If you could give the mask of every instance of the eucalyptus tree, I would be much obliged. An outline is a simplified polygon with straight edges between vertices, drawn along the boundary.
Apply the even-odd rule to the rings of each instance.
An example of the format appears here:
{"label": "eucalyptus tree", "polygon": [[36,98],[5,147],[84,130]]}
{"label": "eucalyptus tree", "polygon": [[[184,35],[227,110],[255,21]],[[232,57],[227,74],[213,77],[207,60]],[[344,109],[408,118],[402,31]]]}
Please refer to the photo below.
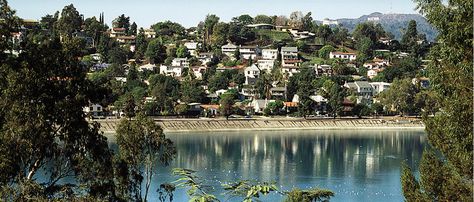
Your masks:
{"label": "eucalyptus tree", "polygon": [[401,180],[403,193],[407,201],[470,201],[473,197],[473,123],[473,62],[472,58],[473,48],[473,15],[472,11],[473,1],[458,0],[448,1],[435,1],[415,0],[418,9],[439,32],[438,43],[430,51],[429,77],[433,91],[437,94],[440,110],[432,117],[425,117],[424,122],[426,126],[427,138],[430,146],[423,154],[419,169],[419,178],[415,177],[407,165],[403,167]]}
{"label": "eucalyptus tree", "polygon": [[[90,103],[90,95],[91,83],[86,80],[86,69],[80,64],[78,59],[82,56],[83,43],[78,39],[65,36],[61,42],[57,39],[45,40],[38,43],[26,39],[21,48],[22,52],[17,55],[9,53],[9,34],[2,33],[5,37],[0,38],[0,61],[2,65],[0,69],[0,163],[1,176],[0,186],[8,187],[10,191],[4,200],[27,200],[30,196],[54,198],[61,198],[77,195],[82,196],[86,195],[97,196],[112,195],[113,189],[112,175],[108,169],[112,164],[110,151],[105,137],[99,133],[97,124],[88,124],[83,108]],[[0,1],[0,15],[4,20],[0,21],[1,30],[9,32],[17,27],[14,12],[10,9],[5,1]],[[73,176],[77,181],[67,183],[61,180]],[[65,22],[66,16],[63,15],[60,21]],[[71,5],[67,10],[74,10]],[[41,181],[37,178],[44,176]]]}
{"label": "eucalyptus tree", "polygon": [[[165,136],[160,126],[155,123],[152,118],[148,118],[142,114],[138,114],[135,120],[127,119],[122,119],[117,126],[117,144],[119,148],[119,158],[124,166],[125,172],[127,176],[124,181],[133,186],[131,189],[131,194],[124,194],[132,197],[128,200],[143,201],[147,201],[149,190],[152,182],[152,178],[155,174],[158,163],[167,166],[174,158],[176,151],[172,141]],[[145,184],[144,191],[142,188],[142,183],[144,179]]]}

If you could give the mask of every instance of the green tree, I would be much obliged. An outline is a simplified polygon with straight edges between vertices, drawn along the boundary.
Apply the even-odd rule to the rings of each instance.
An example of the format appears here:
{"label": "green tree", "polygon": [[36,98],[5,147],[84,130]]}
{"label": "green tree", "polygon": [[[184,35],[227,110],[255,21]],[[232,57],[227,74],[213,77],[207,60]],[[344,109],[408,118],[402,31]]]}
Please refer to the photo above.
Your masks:
{"label": "green tree", "polygon": [[141,27],[136,38],[136,51],[135,58],[142,58],[144,57],[147,50],[148,44],[148,40],[147,42],[146,37],[144,33],[144,29],[142,28]]}
{"label": "green tree", "polygon": [[226,119],[228,119],[230,115],[234,113],[234,109],[235,99],[233,94],[225,93],[221,96],[219,103],[220,105],[220,113],[226,117]]}
{"label": "green tree", "polygon": [[194,79],[186,79],[186,80],[182,82],[181,88],[180,93],[181,91],[181,101],[187,103],[193,103],[197,102],[198,103],[202,103],[204,100],[205,96],[205,92],[203,88],[201,86],[198,80]]}
{"label": "green tree", "polygon": [[[142,201],[140,200],[147,201],[147,198],[152,178],[156,173],[157,162],[159,162],[163,165],[167,166],[174,158],[176,153],[176,149],[170,139],[166,138],[159,125],[158,125],[151,119],[141,114],[136,117],[136,120],[122,119],[117,126],[117,144],[119,148],[119,158],[126,164],[129,181],[135,181],[133,185],[137,186],[132,190],[135,190],[134,197],[129,200]],[[141,186],[143,178],[145,181],[144,198],[142,198],[142,190]]]}
{"label": "green tree", "polygon": [[274,115],[278,115],[282,109],[283,109],[284,105],[283,101],[278,100],[274,102],[269,102],[267,105],[267,109],[269,110],[270,114]]}
{"label": "green tree", "polygon": [[270,17],[266,15],[258,15],[254,17],[254,23],[259,24],[273,24],[273,19]]}
{"label": "green tree", "polygon": [[213,33],[211,37],[211,41],[214,47],[220,47],[223,45],[227,43],[229,28],[229,24],[222,22],[218,22],[213,28]]}
{"label": "green tree", "polygon": [[137,29],[138,31],[137,25],[134,21],[130,26],[130,28],[128,32],[128,35],[133,35],[133,36],[137,35]]}
{"label": "green tree", "polygon": [[401,42],[402,47],[406,50],[412,51],[416,49],[418,45],[418,37],[417,24],[415,20],[410,20],[412,21],[409,21],[408,25],[402,37]]}
{"label": "green tree", "polygon": [[395,113],[396,112],[402,115],[407,115],[414,112],[415,96],[418,91],[416,87],[412,84],[411,79],[407,78],[408,79],[398,80],[399,79],[394,80],[392,84],[389,89],[385,91],[380,94],[381,102],[389,109],[395,109]]}
{"label": "green tree", "polygon": [[424,121],[430,146],[423,154],[419,170],[420,176],[417,180],[408,168],[404,167],[402,173],[402,188],[404,196],[408,200],[443,201],[470,201],[473,197],[472,183],[473,169],[473,124],[473,99],[472,94],[473,72],[473,62],[472,58],[473,46],[473,26],[472,22],[473,16],[472,10],[473,2],[457,0],[448,2],[436,1],[426,1],[416,0],[417,8],[439,32],[438,39],[439,43],[430,50],[430,58],[432,62],[428,65],[430,82],[434,92],[438,93],[440,110],[433,118],[425,117]]}
{"label": "green tree", "polygon": [[121,65],[126,63],[127,61],[127,55],[128,51],[118,46],[116,47],[115,47],[108,52],[108,62],[115,64]]}
{"label": "green tree", "polygon": [[254,20],[250,15],[246,14],[242,15],[241,15],[237,17],[232,18],[232,22],[238,24],[242,25],[246,25],[253,24]]}
{"label": "green tree", "polygon": [[204,30],[203,34],[204,42],[204,46],[210,45],[211,40],[211,36],[213,33],[214,26],[219,22],[219,17],[213,14],[209,14],[211,15],[207,15],[204,22]]}
{"label": "green tree", "polygon": [[112,27],[115,28],[123,28],[125,29],[125,33],[128,33],[130,28],[130,17],[126,16],[123,14],[119,16],[112,21]]}
{"label": "green tree", "polygon": [[329,45],[326,45],[322,47],[318,52],[318,56],[321,58],[328,59],[331,51],[332,53],[335,50],[333,46]]}
{"label": "green tree", "polygon": [[151,41],[150,41],[146,50],[145,55],[149,60],[155,64],[163,63],[166,57],[166,47],[163,45],[159,39],[155,39]]}
{"label": "green tree", "polygon": [[186,46],[183,45],[179,47],[178,48],[176,51],[176,56],[179,58],[186,58],[190,57],[190,54]]}
{"label": "green tree", "polygon": [[84,27],[83,29],[87,36],[89,36],[93,38],[94,42],[94,46],[98,44],[96,43],[99,43],[100,38],[102,35],[102,34],[106,29],[104,25],[98,21],[97,20],[95,17],[91,17],[93,18],[89,18],[85,19],[84,23]]}
{"label": "green tree", "polygon": [[[30,196],[39,199],[48,197],[48,200],[64,199],[80,190],[79,185],[91,194],[105,194],[112,190],[112,186],[106,186],[112,183],[112,174],[108,169],[111,165],[111,152],[108,148],[106,138],[98,132],[98,124],[89,124],[85,119],[83,108],[89,104],[90,93],[89,89],[95,88],[86,79],[86,70],[80,65],[78,58],[82,57],[80,50],[74,50],[78,46],[69,41],[62,43],[57,40],[35,43],[27,39],[21,47],[23,51],[18,57],[4,51],[10,49],[7,42],[10,34],[3,34],[15,29],[18,24],[14,12],[10,9],[5,1],[0,1],[0,15],[3,19],[0,23],[2,36],[0,40],[0,81],[0,187],[9,187],[8,195],[0,197],[13,201],[33,200]],[[38,176],[42,169],[46,169],[44,181],[39,181]],[[67,183],[62,180],[69,176],[75,177],[76,181]],[[63,190],[70,190],[72,194],[66,194]]]}
{"label": "green tree", "polygon": [[287,198],[285,198],[285,202],[306,202],[329,201],[330,197],[334,197],[334,192],[327,190],[315,188],[307,190],[301,190],[297,188],[285,193]]}
{"label": "green tree", "polygon": [[71,37],[73,33],[81,30],[82,20],[82,18],[80,14],[76,9],[73,4],[64,7],[62,11],[59,19],[58,19],[56,27],[57,27],[61,36],[64,36]]}
{"label": "green tree", "polygon": [[314,101],[309,97],[314,94],[314,90],[312,86],[312,82],[316,77],[314,69],[309,67],[302,67],[298,76],[298,88],[297,93],[299,97],[299,101],[298,110],[301,117],[302,115],[305,119],[307,115],[312,113],[313,105],[314,107]]}

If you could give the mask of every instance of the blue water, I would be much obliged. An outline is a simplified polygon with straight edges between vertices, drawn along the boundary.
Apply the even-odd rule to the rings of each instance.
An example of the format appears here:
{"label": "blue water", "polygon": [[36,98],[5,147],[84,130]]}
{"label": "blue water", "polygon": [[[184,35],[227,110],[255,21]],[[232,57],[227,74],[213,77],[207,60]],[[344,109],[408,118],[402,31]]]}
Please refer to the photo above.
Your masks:
{"label": "blue water", "polygon": [[[275,181],[281,191],[289,190],[294,187],[305,188],[317,187],[329,189],[335,192],[335,196],[330,201],[403,201],[400,182],[400,163],[405,160],[413,169],[417,169],[426,140],[424,130],[335,130],[330,131],[296,131],[246,132],[182,133],[166,134],[169,138],[173,140],[177,148],[176,159],[167,167],[159,167],[153,181],[150,196],[151,201],[157,201],[158,195],[156,191],[160,183],[175,181],[176,177],[171,175],[171,169],[175,167],[194,169],[206,184],[217,188],[209,191],[217,196],[222,201],[242,201],[237,198],[230,199],[220,194],[224,191],[220,188],[221,183],[234,182],[240,179],[246,179],[262,181]],[[184,189],[179,189],[174,195],[174,201],[189,201]],[[279,201],[283,199],[281,195],[273,194],[259,199],[262,201]]]}

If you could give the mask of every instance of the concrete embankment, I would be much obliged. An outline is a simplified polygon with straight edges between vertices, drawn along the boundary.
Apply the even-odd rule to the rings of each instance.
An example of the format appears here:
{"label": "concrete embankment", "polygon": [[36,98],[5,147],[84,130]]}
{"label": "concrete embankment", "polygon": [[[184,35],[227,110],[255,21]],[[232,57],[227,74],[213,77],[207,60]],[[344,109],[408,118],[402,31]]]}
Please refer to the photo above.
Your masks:
{"label": "concrete embankment", "polygon": [[[156,120],[157,123],[163,128],[164,132],[186,132],[209,131],[239,131],[270,130],[316,130],[339,129],[347,130],[368,129],[424,129],[423,123],[419,120],[395,120],[373,119],[321,119],[313,120],[291,119],[232,119],[228,120],[222,119],[174,119],[170,120]],[[114,133],[118,120],[100,120],[101,130],[107,133]]]}

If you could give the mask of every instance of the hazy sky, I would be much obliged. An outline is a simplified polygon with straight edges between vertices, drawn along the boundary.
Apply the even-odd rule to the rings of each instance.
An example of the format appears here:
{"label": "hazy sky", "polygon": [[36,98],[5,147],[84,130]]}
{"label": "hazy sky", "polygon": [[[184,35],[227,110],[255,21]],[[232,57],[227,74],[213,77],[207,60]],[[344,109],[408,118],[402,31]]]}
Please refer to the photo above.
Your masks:
{"label": "hazy sky", "polygon": [[254,16],[258,14],[275,15],[288,15],[294,11],[311,12],[314,19],[321,20],[325,18],[354,18],[374,12],[391,13],[416,13],[415,9],[415,5],[412,0],[303,0],[9,0],[10,7],[17,10],[17,15],[26,19],[38,19],[47,14],[54,14],[55,11],[60,10],[65,6],[72,3],[80,13],[86,17],[97,16],[104,11],[106,23],[110,25],[113,19],[123,13],[131,18],[131,22],[135,21],[139,27],[148,27],[153,24],[160,21],[169,20],[177,22],[186,27],[196,26],[198,22],[203,20],[207,14],[215,14],[220,17],[222,21],[229,21],[232,17],[244,14],[248,14]]}

